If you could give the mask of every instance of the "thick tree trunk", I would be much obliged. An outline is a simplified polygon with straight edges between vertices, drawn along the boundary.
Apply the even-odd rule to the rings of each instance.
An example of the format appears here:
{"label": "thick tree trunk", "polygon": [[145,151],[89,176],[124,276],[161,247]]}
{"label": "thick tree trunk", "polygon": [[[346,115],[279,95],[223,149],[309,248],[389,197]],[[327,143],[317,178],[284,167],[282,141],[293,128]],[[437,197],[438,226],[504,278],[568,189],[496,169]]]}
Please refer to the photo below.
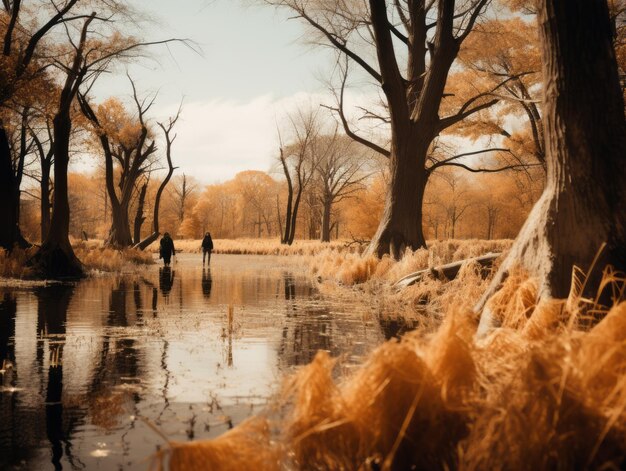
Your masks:
{"label": "thick tree trunk", "polygon": [[484,307],[486,301],[498,288],[513,267],[520,266],[540,282],[540,298],[565,298],[569,293],[573,266],[588,270],[603,243],[607,244],[587,282],[587,294],[595,294],[602,269],[608,264],[621,271],[626,271],[626,143],[626,126],[606,0],[542,0],[539,16],[543,54],[545,90],[544,118],[548,175],[546,189],[532,211],[491,286],[477,307],[482,313],[479,332],[483,333],[499,323],[492,312]]}
{"label": "thick tree trunk", "polygon": [[431,140],[425,139],[407,139],[413,130],[407,129],[400,138],[394,135],[394,141],[400,141],[400,144],[393,144],[390,160],[390,181],[387,192],[383,215],[377,231],[370,244],[367,253],[381,257],[387,253],[397,259],[401,258],[406,248],[415,250],[426,246],[422,225],[422,212],[424,195],[428,174],[423,165],[426,159],[427,147]]}
{"label": "thick tree trunk", "polygon": [[15,245],[23,248],[31,246],[22,236],[19,226],[19,205],[20,201],[19,194],[19,186],[13,170],[11,154],[7,135],[5,129],[0,124],[0,223],[0,247],[11,251]]}
{"label": "thick tree trunk", "polygon": [[123,203],[117,204],[112,204],[112,214],[111,225],[107,241],[107,244],[115,247],[128,247],[132,245],[133,241],[130,229],[130,226],[128,214],[128,205]]}
{"label": "thick tree trunk", "polygon": [[48,233],[39,250],[30,262],[38,276],[46,278],[79,278],[84,276],[82,264],[76,257],[69,241],[70,209],[68,195],[68,180],[67,176],[69,160],[69,146],[71,130],[71,121],[68,110],[67,114],[58,114],[54,119],[55,156],[54,173],[55,188],[52,217]]}

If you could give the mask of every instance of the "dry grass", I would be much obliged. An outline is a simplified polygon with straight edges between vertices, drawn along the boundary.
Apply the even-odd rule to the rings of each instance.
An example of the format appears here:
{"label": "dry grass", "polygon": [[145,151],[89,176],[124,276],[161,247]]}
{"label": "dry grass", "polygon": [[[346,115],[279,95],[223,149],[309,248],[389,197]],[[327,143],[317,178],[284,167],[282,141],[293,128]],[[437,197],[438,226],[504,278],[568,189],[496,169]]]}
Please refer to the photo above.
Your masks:
{"label": "dry grass", "polygon": [[[312,256],[327,250],[331,250],[343,253],[357,253],[362,249],[358,246],[346,247],[347,241],[333,241],[329,243],[324,243],[314,240],[296,240],[291,246],[281,244],[279,240],[275,239],[251,239],[243,238],[241,239],[214,239],[214,249],[213,253],[224,254],[253,255]],[[176,251],[191,253],[201,253],[201,240],[174,240]],[[159,248],[159,242],[157,241],[149,246],[147,251],[158,252]]]}
{"label": "dry grass", "polygon": [[109,272],[120,271],[127,268],[132,268],[137,265],[153,264],[154,260],[151,252],[144,252],[136,249],[128,248],[120,250],[104,246],[103,242],[97,241],[80,242],[73,243],[73,247],[77,257],[89,269]]}
{"label": "dry grass", "polygon": [[407,253],[399,262],[387,257],[379,258],[354,254],[345,254],[335,250],[326,250],[308,260],[311,272],[320,282],[319,287],[322,294],[332,291],[334,296],[343,287],[343,296],[369,296],[382,317],[418,321],[425,331],[430,331],[437,327],[450,308],[470,309],[478,300],[489,284],[489,277],[485,278],[481,272],[481,267],[475,262],[469,262],[464,264],[455,279],[449,281],[427,277],[421,282],[399,291],[393,285],[401,278],[411,273],[451,262],[476,257],[489,252],[505,252],[510,246],[512,241],[508,240],[487,241],[483,240],[453,240],[430,242],[428,250],[423,249]]}
{"label": "dry grass", "polygon": [[[105,247],[101,241],[72,241],[72,245],[76,255],[88,270],[93,270],[111,272],[131,269],[137,265],[154,263],[152,254],[129,248],[121,250]],[[27,279],[32,275],[26,262],[37,252],[37,246],[26,249],[15,248],[11,253],[0,249],[0,277],[5,278]]]}
{"label": "dry grass", "polygon": [[[389,341],[377,349],[357,372],[340,381],[333,372],[336,362],[323,352],[286,382],[281,405],[286,414],[275,419],[259,416],[217,439],[186,444],[169,443],[170,465],[175,470],[226,469],[334,469],[357,470],[451,469],[472,470],[495,469],[622,469],[626,462],[626,305],[623,301],[625,280],[609,277],[605,289],[612,290],[616,304],[610,310],[581,298],[574,289],[570,299],[536,303],[536,283],[519,273],[508,280],[498,295],[491,300],[491,306],[505,325],[479,341],[474,338],[477,320],[471,311],[450,307],[445,322],[431,335],[416,332],[405,335],[401,341]],[[578,328],[590,314],[604,318],[588,331]]]}
{"label": "dry grass", "polygon": [[449,240],[445,241],[434,241],[429,244],[429,249],[421,249],[414,252],[408,251],[398,263],[387,256],[380,259],[373,256],[362,256],[357,253],[347,254],[339,250],[329,249],[322,252],[310,263],[313,274],[325,279],[330,279],[346,285],[360,284],[371,280],[375,281],[394,282],[406,275],[416,271],[478,256],[491,252],[502,252],[508,250],[512,244],[511,240]]}

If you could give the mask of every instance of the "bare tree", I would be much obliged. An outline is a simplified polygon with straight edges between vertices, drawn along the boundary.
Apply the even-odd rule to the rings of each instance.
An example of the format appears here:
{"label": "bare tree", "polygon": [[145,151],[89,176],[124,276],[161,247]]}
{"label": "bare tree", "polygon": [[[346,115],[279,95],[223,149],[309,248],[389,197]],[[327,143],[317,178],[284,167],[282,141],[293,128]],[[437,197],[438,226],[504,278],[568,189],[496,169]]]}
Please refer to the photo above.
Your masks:
{"label": "bare tree", "polygon": [[[133,99],[137,113],[137,118],[139,126],[136,133],[129,139],[126,133],[123,139],[111,133],[101,121],[96,112],[91,106],[87,97],[80,93],[78,98],[83,114],[93,125],[101,145],[105,162],[105,168],[106,186],[111,204],[112,221],[107,243],[114,246],[125,247],[132,245],[133,239],[130,229],[129,211],[132,199],[140,178],[145,174],[157,149],[154,139],[152,139],[146,115],[154,103],[156,97],[144,98],[139,98],[134,81],[129,77],[133,93]],[[115,165],[119,168],[119,180],[117,184],[119,191],[119,198],[115,186]]]}
{"label": "bare tree", "polygon": [[180,116],[182,109],[182,104],[176,115],[168,119],[167,123],[163,123],[159,122],[158,125],[162,131],[165,142],[165,155],[168,166],[168,171],[165,177],[159,186],[155,199],[153,211],[153,232],[145,239],[134,246],[143,250],[158,238],[160,234],[159,229],[159,215],[161,198],[165,189],[169,182],[176,168],[173,166],[172,153],[172,147],[177,135],[172,132]]}
{"label": "bare tree", "polygon": [[313,179],[315,166],[315,157],[313,152],[314,142],[320,131],[320,123],[319,110],[299,108],[294,113],[288,116],[289,130],[292,135],[291,141],[284,146],[281,139],[279,160],[288,185],[288,191],[284,231],[281,237],[281,243],[290,245],[294,242],[298,213],[303,193]]}
{"label": "bare tree", "polygon": [[362,152],[357,151],[355,143],[350,138],[341,135],[336,128],[333,134],[316,138],[315,147],[317,156],[316,160],[317,164],[315,168],[319,189],[319,196],[322,212],[320,238],[322,242],[329,242],[332,228],[331,221],[331,216],[334,205],[352,196],[363,187],[363,183],[369,175],[366,171],[367,161]]}
{"label": "bare tree", "polygon": [[179,222],[182,223],[185,217],[185,212],[190,198],[196,191],[197,185],[193,178],[189,178],[183,173],[182,177],[177,178],[173,187],[175,211]]}

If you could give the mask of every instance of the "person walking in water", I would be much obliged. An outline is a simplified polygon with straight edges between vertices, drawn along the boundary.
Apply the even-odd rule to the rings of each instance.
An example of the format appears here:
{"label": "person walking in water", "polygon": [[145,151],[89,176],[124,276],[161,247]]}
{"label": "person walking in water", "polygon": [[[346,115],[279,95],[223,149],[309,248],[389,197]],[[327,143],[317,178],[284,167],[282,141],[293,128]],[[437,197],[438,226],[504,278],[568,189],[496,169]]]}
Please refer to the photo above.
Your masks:
{"label": "person walking in water", "polygon": [[162,258],[164,262],[164,266],[169,267],[172,255],[176,256],[175,255],[175,249],[173,241],[168,232],[165,232],[160,242],[160,258]]}
{"label": "person walking in water", "polygon": [[211,236],[209,232],[206,232],[206,233],[202,241],[203,262],[203,266],[205,264],[205,260],[208,254],[208,263],[210,266],[211,253],[213,249],[213,242]]}

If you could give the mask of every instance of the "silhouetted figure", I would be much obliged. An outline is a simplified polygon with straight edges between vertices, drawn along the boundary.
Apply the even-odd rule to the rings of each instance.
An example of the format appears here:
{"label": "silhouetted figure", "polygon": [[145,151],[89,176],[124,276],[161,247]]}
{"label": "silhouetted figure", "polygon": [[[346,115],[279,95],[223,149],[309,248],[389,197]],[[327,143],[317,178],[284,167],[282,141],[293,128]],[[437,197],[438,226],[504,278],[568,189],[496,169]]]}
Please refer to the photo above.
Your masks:
{"label": "silhouetted figure", "polygon": [[166,267],[170,265],[172,255],[176,256],[175,255],[175,249],[173,241],[168,232],[166,232],[162,238],[160,242],[160,258],[162,258]]}
{"label": "silhouetted figure", "polygon": [[167,297],[171,291],[173,284],[175,275],[175,271],[172,271],[170,267],[167,265],[164,267],[159,269],[159,286],[161,291],[163,295]]}
{"label": "silhouetted figure", "polygon": [[211,253],[213,249],[214,248],[213,243],[211,236],[209,232],[206,232],[206,233],[202,241],[203,262],[203,266],[205,264],[205,260],[208,255],[208,263],[210,266]]}
{"label": "silhouetted figure", "polygon": [[210,268],[208,270],[203,268],[202,277],[202,291],[205,297],[210,298],[212,287],[212,278]]}

